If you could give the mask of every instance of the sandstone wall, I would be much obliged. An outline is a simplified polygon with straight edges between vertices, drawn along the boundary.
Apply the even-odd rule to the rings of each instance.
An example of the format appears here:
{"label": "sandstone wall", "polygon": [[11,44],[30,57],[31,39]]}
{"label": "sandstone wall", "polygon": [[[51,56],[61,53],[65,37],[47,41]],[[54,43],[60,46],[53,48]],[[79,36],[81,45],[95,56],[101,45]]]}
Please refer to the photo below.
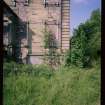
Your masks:
{"label": "sandstone wall", "polygon": [[[68,48],[69,50],[69,46],[70,28],[70,0],[32,0],[31,1],[27,6],[24,5],[25,1],[26,0],[17,0],[16,7],[12,5],[15,5],[15,3],[10,0],[5,0],[11,7],[14,11],[19,17],[22,21],[24,23],[20,23],[19,26],[18,33],[20,37],[21,43],[21,47],[22,59],[30,59],[30,62],[35,63],[39,63],[43,62],[41,59],[42,56],[44,55],[45,51],[43,44],[43,40],[44,36],[43,29],[44,31],[45,27],[53,33],[57,42],[58,50],[60,53],[65,52]],[[29,47],[29,49],[25,48],[26,45],[30,46]],[[46,1],[46,7],[45,5],[45,1]],[[25,25],[22,24],[25,23]],[[22,31],[24,32],[21,32]],[[24,36],[26,37],[23,37]]]}

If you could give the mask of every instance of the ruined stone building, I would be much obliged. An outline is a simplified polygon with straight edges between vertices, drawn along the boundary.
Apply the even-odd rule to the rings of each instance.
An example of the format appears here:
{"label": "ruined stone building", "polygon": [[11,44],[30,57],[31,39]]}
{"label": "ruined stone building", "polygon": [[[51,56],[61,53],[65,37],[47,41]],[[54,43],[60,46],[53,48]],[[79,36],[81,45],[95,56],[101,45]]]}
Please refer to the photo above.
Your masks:
{"label": "ruined stone building", "polygon": [[[19,60],[25,63],[38,64],[39,64],[43,63],[43,59],[42,59],[45,53],[48,49],[45,49],[44,44],[44,31],[46,30],[52,33],[55,41],[56,41],[57,51],[60,55],[61,55],[66,52],[69,48],[70,32],[70,0],[4,0],[5,2],[10,8],[13,12],[14,14],[12,15],[11,16],[7,9],[4,12],[4,23],[5,25],[5,20],[10,20],[9,24],[7,24],[6,28],[3,29],[9,29],[8,30],[6,34],[6,30],[4,30],[4,44],[8,42],[8,43],[10,42],[6,41],[5,40],[6,35],[8,35],[8,39],[10,36],[11,41],[10,41],[12,47],[11,48],[12,52],[11,53]],[[12,18],[14,17],[19,17],[14,20]]]}

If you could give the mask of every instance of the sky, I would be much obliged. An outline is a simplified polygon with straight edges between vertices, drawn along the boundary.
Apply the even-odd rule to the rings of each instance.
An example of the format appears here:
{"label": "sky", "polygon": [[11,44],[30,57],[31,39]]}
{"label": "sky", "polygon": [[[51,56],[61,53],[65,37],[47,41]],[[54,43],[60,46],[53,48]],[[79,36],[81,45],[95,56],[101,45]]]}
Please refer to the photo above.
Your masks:
{"label": "sky", "polygon": [[102,9],[101,8],[101,0],[71,0],[70,4],[71,2],[70,7],[70,23],[71,37],[72,35],[73,30],[75,27],[76,29],[79,24],[84,22],[88,19],[89,19],[90,16],[92,11],[98,8]]}

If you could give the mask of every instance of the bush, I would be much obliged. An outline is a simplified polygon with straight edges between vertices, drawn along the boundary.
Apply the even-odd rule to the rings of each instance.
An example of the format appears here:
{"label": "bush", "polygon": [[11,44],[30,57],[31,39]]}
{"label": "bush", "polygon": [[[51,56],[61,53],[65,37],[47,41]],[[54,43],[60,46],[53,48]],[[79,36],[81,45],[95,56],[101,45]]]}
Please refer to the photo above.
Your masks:
{"label": "bush", "polygon": [[98,9],[94,11],[91,14],[90,20],[89,18],[86,22],[80,24],[77,29],[74,29],[73,35],[70,41],[70,45],[71,47],[66,61],[67,65],[73,64],[79,67],[86,68],[90,67],[92,66],[92,62],[95,60],[99,59],[101,55],[101,19],[100,10]]}
{"label": "bush", "polygon": [[4,63],[3,66],[3,74],[4,76],[8,76],[9,74],[14,72],[14,68],[16,64],[15,62],[11,62],[9,63]]}
{"label": "bush", "polygon": [[13,62],[9,63],[4,63],[3,69],[4,73],[4,77],[6,77],[12,75],[18,75],[25,74],[33,76],[42,76],[46,78],[50,78],[53,74],[53,72],[50,67],[49,67],[46,65],[39,65],[41,66],[37,65],[29,65],[21,64],[17,64]]}

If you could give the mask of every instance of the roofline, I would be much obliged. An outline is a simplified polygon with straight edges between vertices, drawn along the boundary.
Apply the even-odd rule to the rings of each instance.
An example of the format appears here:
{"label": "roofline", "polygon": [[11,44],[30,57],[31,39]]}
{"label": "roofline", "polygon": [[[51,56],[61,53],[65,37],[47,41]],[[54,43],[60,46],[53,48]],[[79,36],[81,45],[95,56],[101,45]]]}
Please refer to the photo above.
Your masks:
{"label": "roofline", "polygon": [[4,14],[4,9],[5,9],[10,12],[14,17],[15,15],[15,18],[19,19],[20,21],[20,19],[15,12],[11,9],[7,3],[6,4],[4,0],[3,3],[3,12]]}

